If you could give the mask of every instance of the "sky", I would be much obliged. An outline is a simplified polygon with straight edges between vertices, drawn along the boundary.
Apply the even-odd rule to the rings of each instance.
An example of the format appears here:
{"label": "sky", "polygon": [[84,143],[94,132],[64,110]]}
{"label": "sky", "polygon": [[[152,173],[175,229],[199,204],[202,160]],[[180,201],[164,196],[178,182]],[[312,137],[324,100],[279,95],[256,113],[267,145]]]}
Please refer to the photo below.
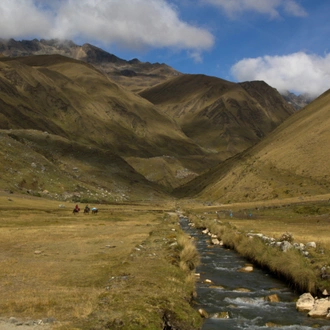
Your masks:
{"label": "sky", "polygon": [[164,63],[183,73],[210,75],[234,82],[262,80],[282,92],[287,90],[296,94],[308,93],[312,96],[317,96],[330,88],[330,0],[0,0],[0,38],[12,38],[16,40],[46,39],[55,38],[71,40],[80,45],[89,43],[126,60],[137,58],[143,62]]}

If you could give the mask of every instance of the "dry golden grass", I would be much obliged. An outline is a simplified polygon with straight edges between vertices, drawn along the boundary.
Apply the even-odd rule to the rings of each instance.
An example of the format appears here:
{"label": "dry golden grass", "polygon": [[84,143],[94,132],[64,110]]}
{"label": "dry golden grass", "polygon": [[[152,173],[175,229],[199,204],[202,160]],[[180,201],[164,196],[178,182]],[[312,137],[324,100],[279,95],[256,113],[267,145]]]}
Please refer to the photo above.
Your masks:
{"label": "dry golden grass", "polygon": [[[91,305],[96,304],[98,295],[104,290],[104,277],[111,267],[120,262],[135,245],[148,235],[149,230],[146,226],[146,221],[142,224],[138,216],[129,221],[125,218],[112,220],[101,214],[108,211],[101,209],[97,216],[79,214],[74,216],[70,208],[62,209],[50,209],[44,204],[55,204],[44,201],[38,210],[33,211],[28,209],[14,210],[13,205],[17,204],[15,199],[10,203],[11,211],[1,211],[1,235],[0,246],[2,253],[1,267],[2,271],[1,279],[6,285],[1,286],[1,296],[6,298],[1,300],[1,310],[11,313],[20,312],[28,316],[33,311],[50,315],[58,315],[60,310],[60,316],[67,317],[80,311],[89,310]],[[47,301],[41,309],[40,301]],[[21,297],[21,301],[17,303],[17,297]],[[81,299],[84,295],[87,299]]]}
{"label": "dry golden grass", "polygon": [[306,200],[315,195],[325,195],[329,193],[330,183],[330,178],[328,174],[330,170],[329,160],[330,154],[328,143],[330,136],[330,110],[329,106],[330,98],[329,90],[305,108],[291,116],[273,131],[252,148],[220,164],[215,168],[194,180],[178,191],[178,196],[194,196],[200,200],[227,203],[234,203],[276,199],[299,198]]}
{"label": "dry golden grass", "polygon": [[[87,189],[92,190],[98,186],[108,190],[129,190],[133,195],[129,200],[135,200],[142,189],[141,196],[148,196],[148,192],[161,195],[162,188],[152,185],[119,157],[135,157],[139,159],[152,158],[161,155],[169,155],[180,158],[206,155],[203,149],[189,139],[171,117],[164,114],[148,101],[111,81],[106,75],[89,64],[58,55],[48,55],[0,59],[0,79],[4,85],[0,94],[3,106],[0,116],[0,130],[14,130],[1,132],[4,137],[8,134],[13,137],[1,142],[0,166],[3,170],[4,178],[0,177],[0,189],[10,189],[16,192],[21,188],[37,191],[54,190],[48,179],[52,179],[57,192],[74,190],[71,185],[90,185]],[[172,183],[177,165],[171,163],[169,176]],[[154,168],[157,176],[161,176],[163,172],[161,168]],[[190,158],[184,166],[193,171],[188,165],[194,162]],[[163,65],[157,65],[156,72],[161,73]],[[138,170],[144,167],[143,160],[141,165],[135,161]],[[168,67],[168,76],[176,72]],[[32,172],[32,162],[38,167]],[[92,180],[93,175],[100,179]],[[165,79],[163,71],[161,80]]]}
{"label": "dry golden grass", "polygon": [[[26,198],[10,194],[10,202],[7,196],[0,196],[0,248],[2,252],[0,258],[1,276],[0,274],[1,316],[6,317],[13,316],[32,319],[48,317],[53,317],[58,321],[56,327],[63,329],[90,329],[91,324],[113,323],[113,329],[123,323],[127,324],[134,322],[126,329],[161,329],[162,313],[176,305],[178,313],[177,317],[189,320],[192,314],[195,323],[201,322],[189,304],[187,299],[194,289],[188,275],[177,266],[171,264],[171,255],[178,253],[169,244],[175,241],[179,230],[176,217],[167,215],[166,208],[172,208],[172,204],[156,205],[98,205],[99,213],[95,215],[72,214],[74,203],[67,203],[65,208],[59,208],[57,202],[33,198]],[[164,277],[171,279],[164,284]],[[107,317],[103,323],[105,313]]]}

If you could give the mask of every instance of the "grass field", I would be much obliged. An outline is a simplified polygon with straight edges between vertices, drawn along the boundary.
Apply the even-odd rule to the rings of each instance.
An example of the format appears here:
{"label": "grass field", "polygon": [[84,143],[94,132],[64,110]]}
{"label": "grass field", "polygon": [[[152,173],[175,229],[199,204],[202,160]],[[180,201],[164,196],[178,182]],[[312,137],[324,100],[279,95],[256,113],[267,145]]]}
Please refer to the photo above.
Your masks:
{"label": "grass field", "polygon": [[[60,203],[36,197],[2,193],[0,197],[0,268],[0,319],[15,317],[22,320],[50,318],[56,320],[51,328],[60,330],[79,329],[151,329],[163,329],[167,323],[182,330],[200,329],[202,319],[191,304],[195,288],[194,270],[200,258],[192,241],[181,231],[175,211],[179,209],[201,226],[207,226],[224,240],[226,244],[260,265],[268,267],[275,273],[283,275],[299,288],[326,289],[330,292],[330,280],[320,278],[320,268],[330,265],[330,240],[328,236],[330,204],[325,195],[303,202],[298,199],[276,200],[267,202],[205,206],[195,201],[157,202],[152,204],[90,205],[99,207],[99,214],[72,214],[74,203],[65,203],[60,207]],[[291,232],[294,242],[316,241],[317,247],[307,259],[296,252],[281,253],[265,246],[257,240],[251,240],[245,237],[246,232],[260,233],[279,239],[283,233]],[[85,204],[79,204],[82,210]]]}
{"label": "grass field", "polygon": [[171,322],[181,324],[181,329],[195,329],[201,322],[199,315],[189,304],[194,290],[194,279],[191,269],[181,264],[191,262],[182,255],[188,240],[179,239],[183,234],[178,225],[178,219],[172,209],[173,205],[97,205],[100,213],[86,215],[81,212],[75,216],[72,212],[74,203],[64,203],[65,207],[60,207],[58,202],[16,195],[2,195],[0,199],[0,265],[1,269],[0,282],[0,317],[14,317],[25,319],[55,318],[54,329],[114,329],[118,328],[133,329],[161,329],[164,325],[164,317]]}

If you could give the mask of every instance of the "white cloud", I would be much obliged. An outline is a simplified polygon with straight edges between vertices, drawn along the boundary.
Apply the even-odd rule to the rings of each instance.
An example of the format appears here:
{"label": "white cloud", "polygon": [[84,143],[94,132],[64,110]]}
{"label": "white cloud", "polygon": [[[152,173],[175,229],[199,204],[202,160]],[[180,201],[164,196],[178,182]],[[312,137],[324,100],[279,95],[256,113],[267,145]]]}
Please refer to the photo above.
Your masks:
{"label": "white cloud", "polygon": [[119,43],[126,47],[136,49],[144,47],[175,47],[179,49],[208,49],[214,44],[214,39],[209,31],[188,24],[180,20],[174,7],[170,6],[165,0],[99,0],[96,7],[94,0],[69,0],[61,7],[53,34],[57,34],[73,37],[76,35],[81,34],[94,39],[98,38],[105,43]]}
{"label": "white cloud", "polygon": [[80,38],[91,42],[96,41],[104,45],[116,44],[131,49],[172,47],[178,49],[184,49],[199,53],[212,47],[214,43],[214,36],[207,30],[187,23],[181,20],[175,7],[170,5],[166,0],[54,0],[1,0],[0,7],[0,37],[5,38],[13,37],[19,39],[29,37],[70,39]]}
{"label": "white cloud", "polygon": [[268,56],[244,59],[235,64],[231,70],[233,76],[239,81],[263,80],[273,87],[277,88],[281,92],[287,90],[298,93],[307,93],[313,96],[317,96],[330,88],[330,54],[327,54],[323,57],[312,54],[307,54],[303,52],[298,52],[284,56]]}
{"label": "white cloud", "polygon": [[200,53],[201,52],[196,51],[198,52],[188,52],[188,56],[193,59],[195,63],[202,63],[203,61],[203,59]]}
{"label": "white cloud", "polygon": [[307,16],[307,14],[303,7],[301,7],[296,1],[290,0],[288,0],[283,3],[284,10],[288,13],[294,15],[292,16],[304,17],[302,16]]}
{"label": "white cloud", "polygon": [[307,14],[305,10],[294,0],[201,0],[202,2],[210,4],[218,7],[224,10],[228,16],[233,17],[238,14],[241,14],[247,11],[256,12],[260,14],[264,14],[269,16],[272,18],[277,18],[281,16],[280,14],[281,8],[287,13],[294,16],[306,16]]}
{"label": "white cloud", "polygon": [[5,38],[17,38],[24,36],[39,35],[41,30],[49,31],[51,27],[50,20],[48,13],[39,9],[32,0],[1,0],[0,5],[0,18],[1,16],[0,25],[0,37]]}

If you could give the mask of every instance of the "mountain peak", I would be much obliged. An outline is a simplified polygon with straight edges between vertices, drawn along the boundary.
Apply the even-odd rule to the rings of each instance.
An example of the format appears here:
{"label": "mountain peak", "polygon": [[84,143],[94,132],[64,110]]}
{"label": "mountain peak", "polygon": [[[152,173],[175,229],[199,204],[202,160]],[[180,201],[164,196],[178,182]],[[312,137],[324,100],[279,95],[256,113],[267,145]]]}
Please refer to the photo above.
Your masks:
{"label": "mountain peak", "polygon": [[81,46],[77,45],[71,40],[50,39],[48,40],[44,39],[38,40],[39,39],[17,41],[13,39],[8,40],[0,39],[0,53],[9,57],[15,57],[37,55],[43,55],[58,54],[89,63],[104,73],[110,78],[136,93],[147,87],[153,86],[181,73],[170,67],[165,64],[142,62],[135,58],[129,61],[120,58],[96,46],[86,43]]}

